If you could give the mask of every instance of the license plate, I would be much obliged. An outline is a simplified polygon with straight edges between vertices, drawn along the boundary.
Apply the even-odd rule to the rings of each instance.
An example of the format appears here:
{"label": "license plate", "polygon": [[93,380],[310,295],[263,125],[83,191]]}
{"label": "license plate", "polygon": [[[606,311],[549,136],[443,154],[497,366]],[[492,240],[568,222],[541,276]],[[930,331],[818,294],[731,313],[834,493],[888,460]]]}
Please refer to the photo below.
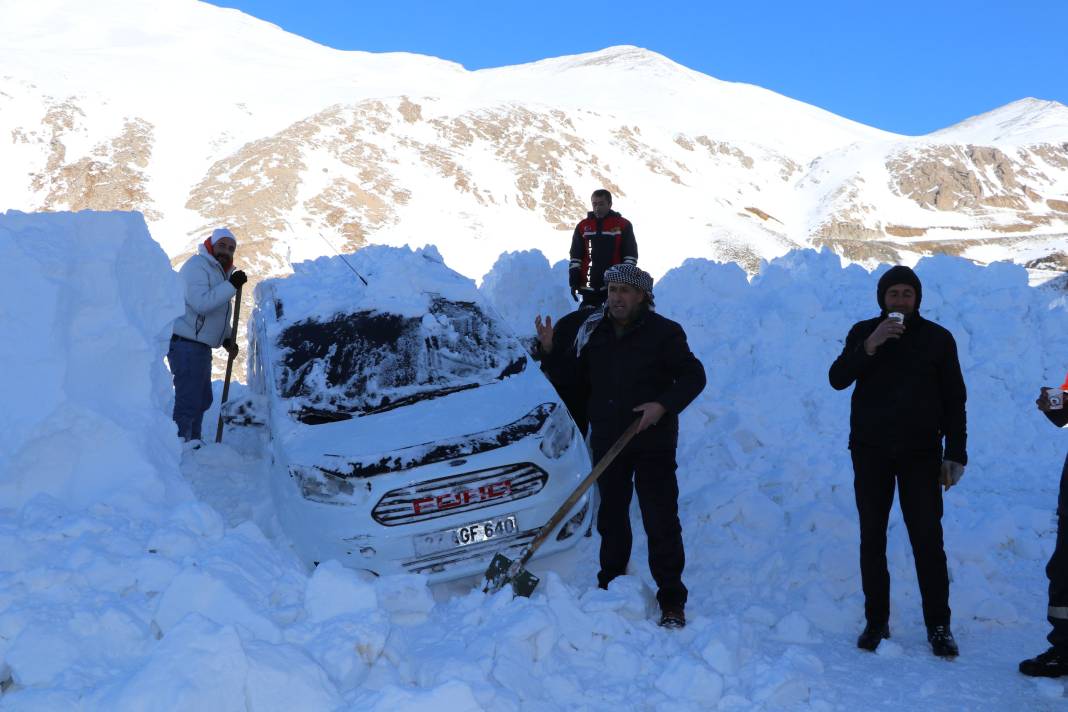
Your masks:
{"label": "license plate", "polygon": [[470,545],[517,534],[519,530],[516,515],[512,514],[468,524],[462,526],[415,537],[415,549],[417,554],[421,555]]}

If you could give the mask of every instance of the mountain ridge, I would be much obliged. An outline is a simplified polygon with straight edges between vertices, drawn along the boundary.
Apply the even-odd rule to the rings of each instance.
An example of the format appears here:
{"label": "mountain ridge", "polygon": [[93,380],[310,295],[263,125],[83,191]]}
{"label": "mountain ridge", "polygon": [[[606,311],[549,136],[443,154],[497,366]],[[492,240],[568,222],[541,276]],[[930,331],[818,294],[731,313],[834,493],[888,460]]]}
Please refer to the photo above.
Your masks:
{"label": "mountain ridge", "polygon": [[[586,213],[589,191],[604,185],[617,195],[616,206],[635,221],[643,266],[658,275],[692,256],[735,261],[753,272],[763,260],[800,246],[828,246],[848,259],[905,261],[940,250],[981,260],[1040,261],[1068,249],[1068,107],[1027,98],[917,138],[885,132],[751,84],[719,80],[632,44],[505,67],[468,70],[453,62],[407,53],[378,54],[325,48],[261,20],[193,0],[167,0],[150,8],[129,0],[108,0],[104,9],[63,0],[47,0],[31,5],[0,1],[0,190],[7,208],[24,210],[117,209],[142,211],[161,244],[177,262],[216,224],[229,224],[243,235],[243,257],[265,276],[286,273],[291,262],[325,254],[329,243],[349,251],[369,242],[438,244],[449,263],[475,279],[484,275],[500,252],[537,247],[553,261],[566,256],[570,228]],[[60,51],[71,32],[104,37],[93,46]]]}

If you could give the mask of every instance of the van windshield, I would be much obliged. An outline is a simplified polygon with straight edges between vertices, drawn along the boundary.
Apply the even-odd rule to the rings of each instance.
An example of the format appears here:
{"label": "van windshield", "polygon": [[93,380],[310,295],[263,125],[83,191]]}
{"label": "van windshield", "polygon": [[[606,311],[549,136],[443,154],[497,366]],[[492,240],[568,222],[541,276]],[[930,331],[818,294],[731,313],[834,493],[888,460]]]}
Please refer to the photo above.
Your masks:
{"label": "van windshield", "polygon": [[277,338],[280,351],[277,388],[281,396],[292,401],[291,413],[307,424],[331,422],[384,411],[488,384],[521,372],[526,366],[526,356],[520,343],[473,302],[451,301],[435,296],[427,313],[418,318],[378,311],[364,311],[337,314],[327,320],[306,320],[289,325]]}

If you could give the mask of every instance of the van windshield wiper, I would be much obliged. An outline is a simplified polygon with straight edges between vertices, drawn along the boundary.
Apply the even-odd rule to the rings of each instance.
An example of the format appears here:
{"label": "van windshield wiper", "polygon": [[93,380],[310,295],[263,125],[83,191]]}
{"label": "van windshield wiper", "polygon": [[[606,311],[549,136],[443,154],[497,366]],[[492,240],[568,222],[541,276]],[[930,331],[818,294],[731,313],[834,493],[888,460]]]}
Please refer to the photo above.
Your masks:
{"label": "van windshield wiper", "polygon": [[303,423],[311,425],[345,421],[354,418],[352,413],[340,410],[330,410],[305,406],[295,412],[296,419]]}
{"label": "van windshield wiper", "polygon": [[479,387],[482,384],[476,383],[470,383],[457,386],[453,386],[432,390],[424,391],[395,400],[383,403],[376,407],[363,411],[358,415],[362,416],[377,414],[426,400],[431,400],[458,392]]}

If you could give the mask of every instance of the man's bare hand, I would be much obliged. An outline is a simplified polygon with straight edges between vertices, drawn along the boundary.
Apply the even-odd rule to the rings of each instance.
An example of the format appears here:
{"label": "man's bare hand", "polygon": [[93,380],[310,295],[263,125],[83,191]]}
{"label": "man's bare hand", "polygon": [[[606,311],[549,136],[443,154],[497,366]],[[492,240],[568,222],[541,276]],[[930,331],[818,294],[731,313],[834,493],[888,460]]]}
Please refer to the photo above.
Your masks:
{"label": "man's bare hand", "polygon": [[869,337],[864,342],[864,346],[865,350],[869,355],[873,355],[879,347],[885,343],[888,339],[899,339],[906,329],[905,325],[889,318],[879,324]]}
{"label": "man's bare hand", "polygon": [[553,326],[551,316],[546,316],[543,323],[541,315],[537,315],[535,319],[535,326],[539,343],[544,354],[551,353],[553,346]]}
{"label": "man's bare hand", "polygon": [[1039,396],[1036,400],[1036,405],[1040,411],[1047,412],[1051,411],[1048,395],[1048,388],[1042,388]]}
{"label": "man's bare hand", "polygon": [[228,355],[232,358],[236,358],[239,352],[239,348],[237,344],[234,340],[230,339],[225,339],[222,344],[222,347],[227,351]]}
{"label": "man's bare hand", "polygon": [[965,466],[959,463],[948,460],[944,460],[941,465],[939,481],[943,486],[945,491],[947,491],[961,480],[964,474]]}
{"label": "man's bare hand", "polygon": [[656,424],[667,411],[659,402],[648,402],[636,406],[632,411],[641,413],[641,419],[637,431],[639,433]]}

